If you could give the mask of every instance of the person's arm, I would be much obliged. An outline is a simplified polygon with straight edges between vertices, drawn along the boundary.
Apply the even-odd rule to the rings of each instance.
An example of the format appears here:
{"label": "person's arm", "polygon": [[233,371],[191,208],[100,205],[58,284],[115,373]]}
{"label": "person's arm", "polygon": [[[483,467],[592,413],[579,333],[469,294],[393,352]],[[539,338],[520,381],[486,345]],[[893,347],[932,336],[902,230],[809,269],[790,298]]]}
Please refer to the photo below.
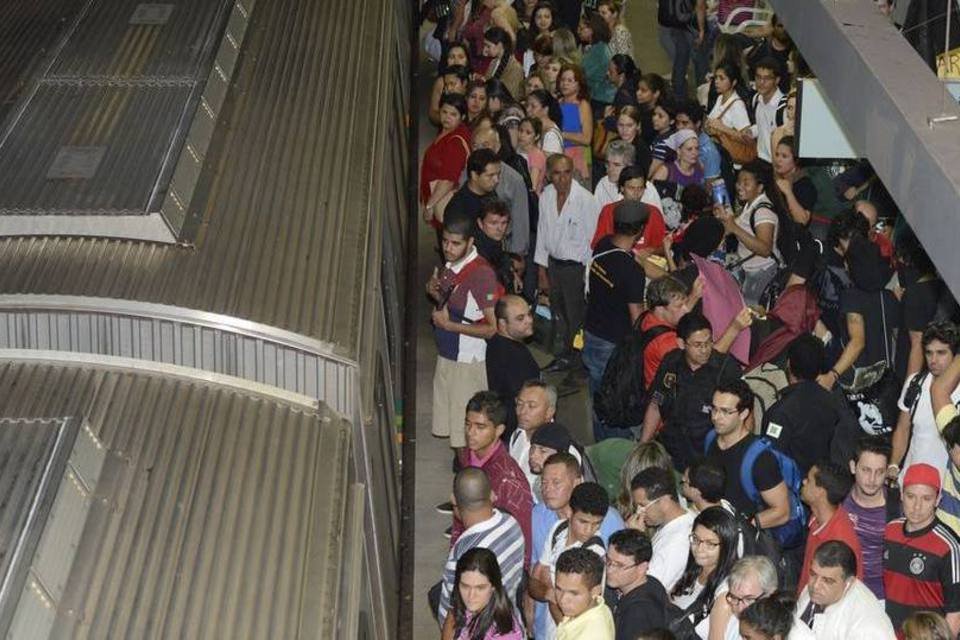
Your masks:
{"label": "person's arm", "polygon": [[669,171],[667,166],[662,163],[662,161],[654,159],[651,165],[651,169],[649,179],[657,181],[665,181],[669,176]]}
{"label": "person's arm", "polygon": [[960,612],[951,612],[946,614],[945,618],[947,623],[950,628],[952,637],[956,637],[960,632]]}
{"label": "person's arm", "polygon": [[729,604],[724,596],[716,598],[711,608],[709,617],[708,640],[724,640],[726,636],[726,630],[730,619],[733,613]]}
{"label": "person's arm", "polygon": [[695,43],[697,47],[702,46],[705,40],[706,28],[706,0],[697,0],[695,10],[698,34]]}
{"label": "person's arm", "polygon": [[506,31],[510,38],[512,43],[516,43],[516,34],[512,26],[506,16],[507,9],[506,5],[491,12],[491,21],[494,25],[499,27]]}
{"label": "person's arm", "polygon": [[[888,470],[892,471],[895,466],[897,473],[907,449],[910,430],[910,416],[908,412],[904,411],[900,411],[894,431],[892,435],[890,463]],[[899,474],[894,472],[891,476],[895,477]]]}
{"label": "person's arm", "polygon": [[726,354],[732,346],[740,332],[752,325],[752,315],[749,308],[743,307],[731,321],[722,335],[715,343],[714,348],[715,351]]}
{"label": "person's arm", "polygon": [[553,586],[550,577],[550,572],[549,567],[541,563],[537,563],[531,572],[528,587],[529,595],[536,600],[542,602],[554,599],[553,594]]}
{"label": "person's arm", "polygon": [[591,108],[588,101],[584,100],[580,100],[578,106],[580,114],[581,128],[581,132],[562,132],[563,138],[577,144],[588,146],[592,143],[593,127]]}
{"label": "person's arm", "polygon": [[440,301],[439,282],[439,274],[438,267],[434,267],[431,277],[428,281],[425,288],[427,294],[435,303]]}
{"label": "person's arm", "polygon": [[440,125],[440,106],[439,104],[443,89],[443,77],[439,76],[435,81],[432,88],[428,113],[428,117],[431,123],[438,126]]}
{"label": "person's arm", "polygon": [[953,359],[941,376],[933,378],[931,385],[931,399],[933,410],[935,416],[946,406],[953,404],[951,395],[960,383],[960,354],[953,357]]}
{"label": "person's arm", "polygon": [[448,612],[445,618],[441,631],[441,640],[454,640],[455,626],[455,621],[452,612]]}
{"label": "person's arm", "polygon": [[636,323],[640,316],[643,312],[646,306],[642,303],[632,303],[628,303],[628,310],[630,318],[631,324]]}
{"label": "person's arm", "polygon": [[673,243],[673,234],[669,233],[664,238],[663,245],[664,254],[667,264],[667,272],[672,272],[677,270],[677,266],[675,262],[672,249]]}
{"label": "person's arm", "polygon": [[762,528],[768,528],[778,526],[786,523],[789,519],[790,511],[788,490],[786,484],[782,481],[772,488],[761,492],[760,494],[767,508],[757,513],[756,519]]}
{"label": "person's arm", "polygon": [[432,318],[434,325],[441,329],[460,334],[482,339],[488,339],[493,337],[496,333],[496,321],[493,306],[483,310],[484,318],[485,322],[478,322],[470,324],[455,322],[450,319],[448,310],[445,305],[443,308],[436,310],[432,312]]}
{"label": "person's arm", "polygon": [[429,223],[434,218],[440,220],[442,216],[437,216],[436,206],[441,202],[456,189],[456,184],[451,181],[445,180],[436,180],[430,195],[427,201],[424,205],[422,214],[424,221]]}
{"label": "person's arm", "polygon": [[559,623],[563,618],[562,612],[556,603],[554,598],[552,596],[548,602],[549,612],[555,623]]}
{"label": "person's arm", "polygon": [[662,418],[658,403],[652,401],[648,403],[645,413],[640,441],[641,443],[645,443],[651,441],[655,435]]}
{"label": "person's arm", "polygon": [[831,390],[845,372],[853,367],[865,347],[865,329],[863,316],[858,313],[849,312],[845,314],[849,340],[833,368],[824,374],[818,376],[817,380],[826,390]]}
{"label": "person's arm", "polygon": [[799,224],[805,226],[809,223],[811,216],[810,211],[803,207],[797,199],[793,191],[792,183],[787,179],[777,178],[776,183],[781,193],[783,194],[786,205],[792,219]]}
{"label": "person's arm", "polygon": [[733,235],[750,251],[754,254],[761,257],[769,257],[773,253],[774,234],[775,224],[768,222],[758,222],[755,235],[739,226],[733,213],[728,209],[722,209],[723,213],[718,215],[727,233]]}
{"label": "person's arm", "polygon": [[529,248],[530,232],[530,223],[528,203],[528,192],[522,178],[518,181],[512,181],[510,200],[510,214],[509,223],[510,235],[507,245],[508,252],[525,256]]}
{"label": "person's arm", "polygon": [[913,331],[908,331],[910,347],[907,362],[907,366],[906,375],[909,376],[920,371],[923,366],[924,359],[922,343],[922,331]]}

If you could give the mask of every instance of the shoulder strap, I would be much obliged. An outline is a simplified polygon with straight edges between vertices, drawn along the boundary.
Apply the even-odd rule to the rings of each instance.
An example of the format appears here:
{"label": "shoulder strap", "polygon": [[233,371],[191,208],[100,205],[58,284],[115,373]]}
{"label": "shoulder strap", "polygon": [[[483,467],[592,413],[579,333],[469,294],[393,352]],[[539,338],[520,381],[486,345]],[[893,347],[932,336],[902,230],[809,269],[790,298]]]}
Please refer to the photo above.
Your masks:
{"label": "shoulder strap", "polygon": [[721,112],[716,119],[720,121],[727,111],[738,101],[742,102],[742,98],[738,96],[731,101]]}
{"label": "shoulder strap", "polygon": [[753,479],[753,469],[758,458],[762,453],[770,448],[770,444],[762,438],[757,438],[748,446],[741,464],[740,473],[740,481],[746,495],[754,504],[758,504],[761,497]]}
{"label": "shoulder strap", "polygon": [[717,434],[715,429],[711,429],[706,435],[704,443],[704,454],[706,455],[713,444],[717,438]]}
{"label": "shoulder strap", "polygon": [[463,146],[463,147],[469,157],[470,151],[470,146],[464,137],[459,134],[454,134],[452,138],[458,139]]}
{"label": "shoulder strap", "polygon": [[919,405],[922,392],[922,386],[929,372],[925,370],[916,375],[911,382],[911,386],[915,386],[915,395],[911,404],[909,414],[912,429],[913,420]]}
{"label": "shoulder strap", "polygon": [[584,293],[586,297],[590,292],[590,277],[592,265],[598,258],[617,252],[621,252],[629,254],[630,252],[627,251],[618,247],[613,248],[599,253],[590,257],[588,260],[584,270]]}
{"label": "shoulder strap", "polygon": [[552,535],[551,542],[551,549],[555,547],[559,539],[563,532],[567,530],[569,526],[569,520],[564,520],[557,526]]}

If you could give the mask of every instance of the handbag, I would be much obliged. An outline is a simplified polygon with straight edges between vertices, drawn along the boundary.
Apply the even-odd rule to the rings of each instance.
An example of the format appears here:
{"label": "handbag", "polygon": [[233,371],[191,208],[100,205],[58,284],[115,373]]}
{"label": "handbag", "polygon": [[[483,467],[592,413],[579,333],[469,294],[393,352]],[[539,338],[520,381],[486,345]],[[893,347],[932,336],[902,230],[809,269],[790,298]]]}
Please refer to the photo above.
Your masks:
{"label": "handbag", "polygon": [[[726,131],[718,131],[714,136],[723,148],[729,155],[734,164],[742,165],[750,163],[758,157],[756,140],[752,140],[749,142],[744,141],[739,135],[734,135]],[[729,103],[716,119],[720,121],[727,111],[738,101],[743,102],[739,97]]]}
{"label": "handbag", "polygon": [[880,295],[881,307],[881,319],[883,324],[885,359],[868,366],[855,368],[852,382],[848,385],[843,385],[844,394],[862,430],[867,434],[889,437],[897,421],[899,411],[897,405],[900,390],[892,366],[883,298],[884,293],[881,289]]}

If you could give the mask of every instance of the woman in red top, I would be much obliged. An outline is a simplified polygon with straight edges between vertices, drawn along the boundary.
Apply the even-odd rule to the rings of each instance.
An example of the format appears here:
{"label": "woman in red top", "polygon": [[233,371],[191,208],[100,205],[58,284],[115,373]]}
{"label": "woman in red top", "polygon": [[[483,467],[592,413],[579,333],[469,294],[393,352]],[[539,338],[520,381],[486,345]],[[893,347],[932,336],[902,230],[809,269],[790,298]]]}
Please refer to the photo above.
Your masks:
{"label": "woman in red top", "polygon": [[470,132],[466,125],[467,107],[464,97],[457,94],[446,94],[440,98],[440,113],[441,129],[438,135],[426,150],[421,167],[419,195],[424,220],[439,230],[442,221],[442,208],[454,193],[470,152]]}

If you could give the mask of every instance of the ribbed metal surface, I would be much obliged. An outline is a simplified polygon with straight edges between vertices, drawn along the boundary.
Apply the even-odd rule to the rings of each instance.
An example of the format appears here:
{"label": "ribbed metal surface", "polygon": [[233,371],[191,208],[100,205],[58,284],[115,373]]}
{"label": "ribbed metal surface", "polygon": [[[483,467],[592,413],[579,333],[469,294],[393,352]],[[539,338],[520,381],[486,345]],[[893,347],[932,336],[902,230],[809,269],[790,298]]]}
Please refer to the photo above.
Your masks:
{"label": "ribbed metal surface", "polygon": [[179,79],[185,82],[193,82],[199,69],[204,44],[213,25],[213,19],[223,3],[219,0],[190,0],[166,3],[154,3],[154,11],[139,10],[146,20],[170,14],[165,23],[155,24],[130,24],[142,3],[131,0],[96,0],[81,20],[49,74],[53,77],[78,78],[90,79],[99,77],[113,79],[148,80],[154,78]]}
{"label": "ribbed metal surface", "polygon": [[88,638],[336,638],[342,540],[348,490],[350,427],[327,411],[320,413],[211,384],[113,370],[7,362],[0,365],[0,416],[83,415],[109,452],[67,585],[58,608],[53,637]]}
{"label": "ribbed metal surface", "polygon": [[[44,214],[51,215],[134,215],[146,213],[147,204],[190,89],[180,86],[97,86],[66,84],[42,84],[31,100],[31,105],[0,147],[0,215]],[[75,148],[99,150],[99,162],[91,168],[91,178],[70,178],[57,172],[58,157]]]}
{"label": "ribbed metal surface", "polygon": [[84,5],[80,0],[31,0],[27,2],[3,2],[0,23],[0,123],[26,86],[30,73],[56,43]]}
{"label": "ribbed metal surface", "polygon": [[[235,83],[243,89],[234,92],[225,107],[230,126],[219,126],[202,180],[207,189],[197,250],[135,242],[82,238],[29,238],[0,240],[0,292],[65,294],[133,299],[206,310],[257,321],[341,345],[344,354],[356,356],[369,297],[378,295],[380,226],[379,210],[383,205],[382,175],[373,166],[385,151],[385,131],[388,117],[391,59],[396,53],[390,42],[393,14],[381,0],[344,3],[292,0],[257,4]],[[375,213],[378,226],[370,226]]]}

